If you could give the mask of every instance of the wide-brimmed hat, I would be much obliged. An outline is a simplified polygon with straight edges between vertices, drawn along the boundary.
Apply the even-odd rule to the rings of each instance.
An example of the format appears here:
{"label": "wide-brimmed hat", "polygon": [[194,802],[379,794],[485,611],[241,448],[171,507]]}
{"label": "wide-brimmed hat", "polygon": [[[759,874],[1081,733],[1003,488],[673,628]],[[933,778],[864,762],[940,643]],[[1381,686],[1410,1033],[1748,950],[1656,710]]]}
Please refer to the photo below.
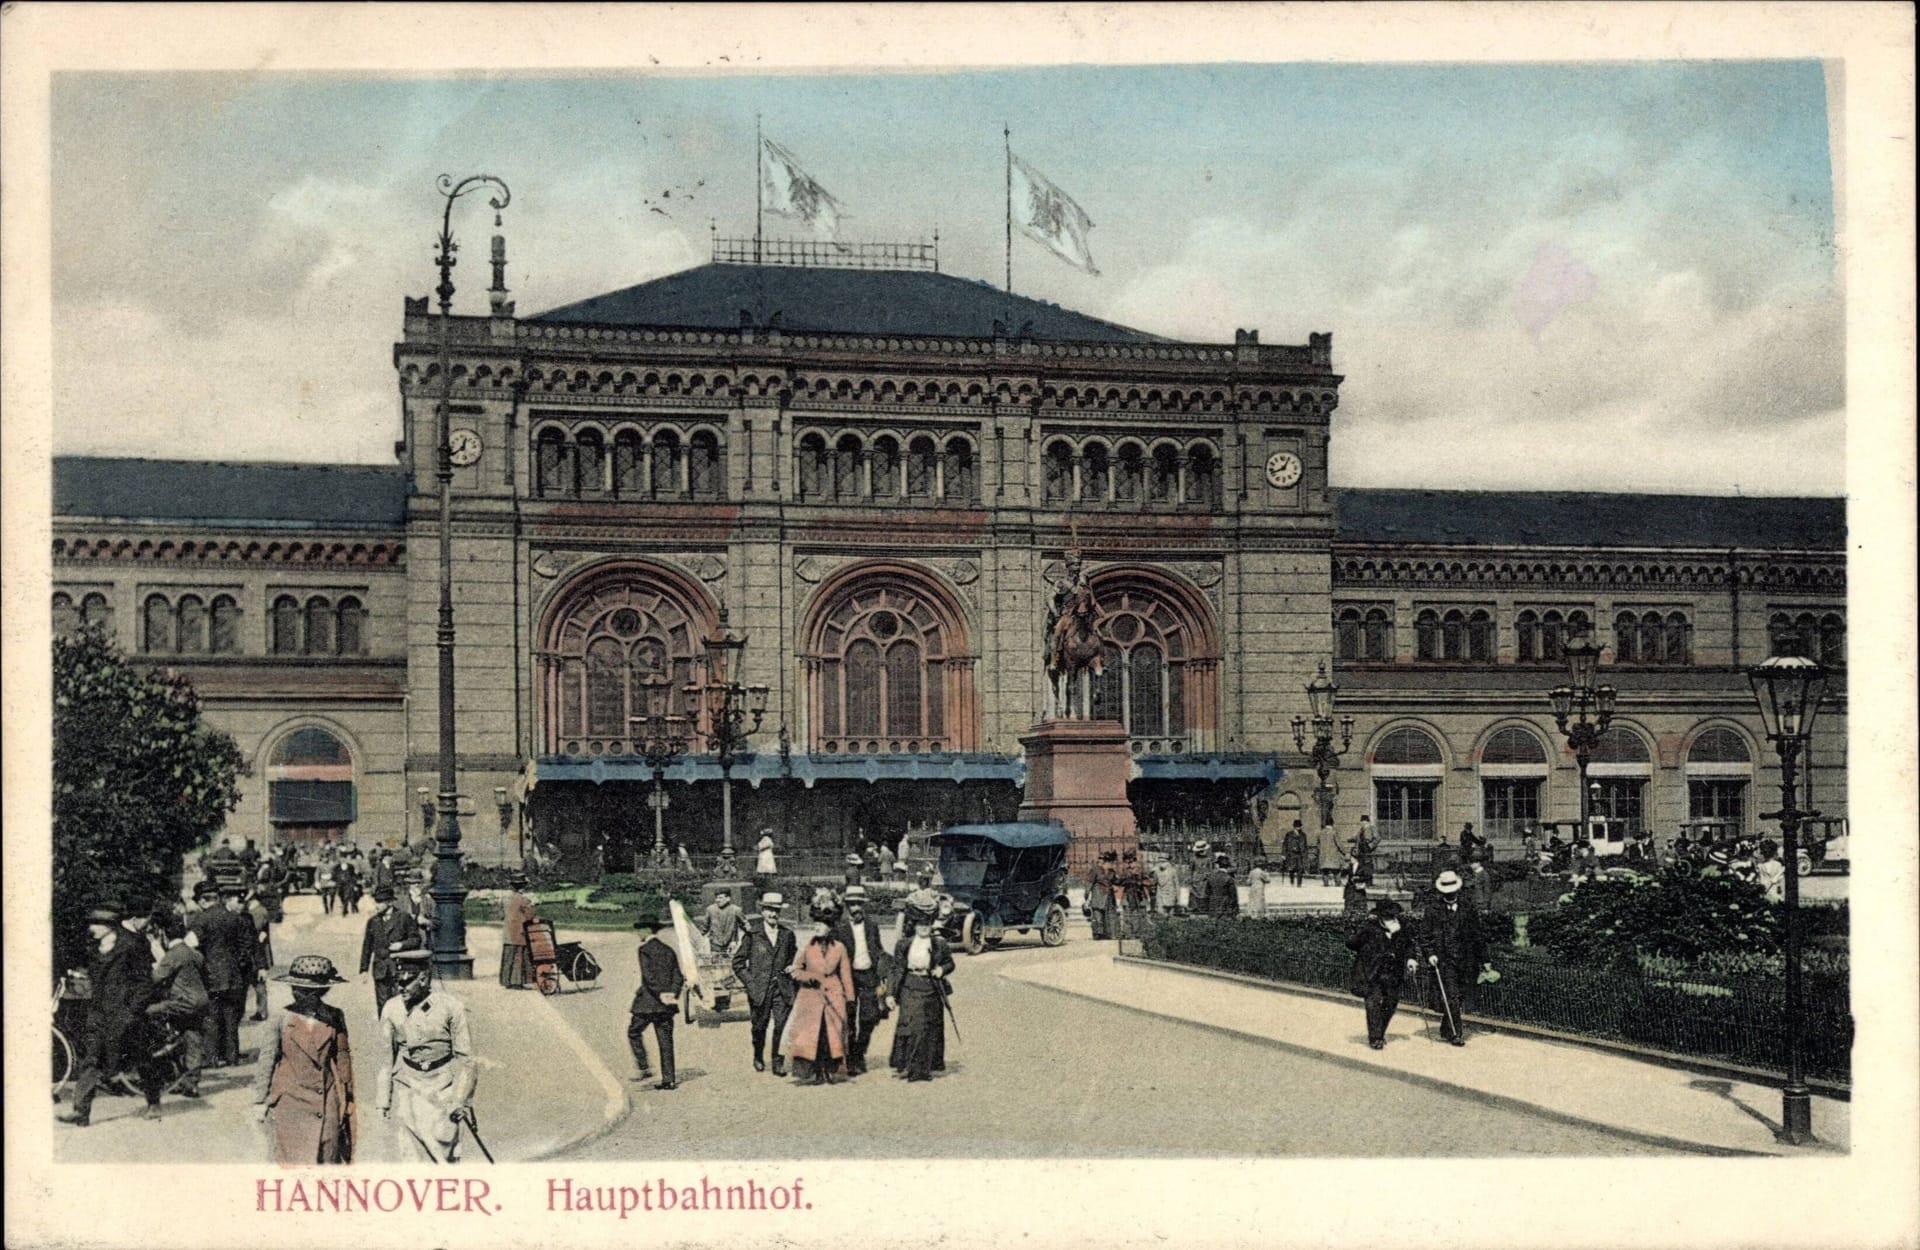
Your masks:
{"label": "wide-brimmed hat", "polygon": [[784,898],[782,894],[776,891],[766,891],[760,897],[759,902],[762,907],[784,907]]}
{"label": "wide-brimmed hat", "polygon": [[862,858],[859,854],[853,853],[849,853],[846,857],[846,862],[850,865],[857,865],[863,862]]}
{"label": "wide-brimmed hat", "polygon": [[904,901],[905,909],[919,919],[930,919],[936,914],[939,904],[939,896],[930,889],[922,888],[911,892]]}
{"label": "wide-brimmed hat", "polygon": [[1403,913],[1403,909],[1397,901],[1390,899],[1382,899],[1375,902],[1371,910],[1374,915],[1384,918],[1398,917]]}
{"label": "wide-brimmed hat", "polygon": [[1450,894],[1457,893],[1462,887],[1462,880],[1454,870],[1449,869],[1442,872],[1436,877],[1434,885],[1437,892],[1441,894]]}
{"label": "wide-brimmed hat", "polygon": [[865,903],[869,897],[863,885],[853,885],[846,888],[842,896],[842,902],[847,903]]}
{"label": "wide-brimmed hat", "polygon": [[1194,842],[1192,852],[1196,854],[1204,854],[1210,852],[1211,848],[1210,844],[1203,840]]}
{"label": "wide-brimmed hat", "polygon": [[111,905],[99,905],[89,910],[86,921],[90,924],[116,925],[123,919],[119,908]]}
{"label": "wide-brimmed hat", "polygon": [[324,989],[336,984],[345,983],[347,979],[339,973],[332,961],[328,957],[317,955],[302,955],[291,960],[287,972],[274,979],[298,988]]}

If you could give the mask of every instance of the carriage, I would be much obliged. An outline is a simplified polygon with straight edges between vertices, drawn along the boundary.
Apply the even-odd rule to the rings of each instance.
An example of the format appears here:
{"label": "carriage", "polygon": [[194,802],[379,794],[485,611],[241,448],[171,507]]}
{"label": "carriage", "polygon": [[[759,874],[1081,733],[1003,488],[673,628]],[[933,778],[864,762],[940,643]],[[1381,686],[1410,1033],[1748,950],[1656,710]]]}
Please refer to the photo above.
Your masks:
{"label": "carriage", "polygon": [[548,921],[536,919],[528,921],[525,927],[529,953],[535,969],[535,983],[543,995],[552,995],[561,991],[564,982],[579,987],[591,984],[599,977],[601,969],[596,959],[578,942],[559,942],[553,924]]}
{"label": "carriage", "polygon": [[1059,946],[1064,942],[1068,900],[1065,889],[1069,832],[1061,825],[1030,822],[949,826],[930,840],[938,852],[941,888],[953,901],[954,907],[943,923],[947,938],[969,954],[979,954],[989,945],[999,945],[1009,928],[1023,935],[1037,929],[1044,946]]}

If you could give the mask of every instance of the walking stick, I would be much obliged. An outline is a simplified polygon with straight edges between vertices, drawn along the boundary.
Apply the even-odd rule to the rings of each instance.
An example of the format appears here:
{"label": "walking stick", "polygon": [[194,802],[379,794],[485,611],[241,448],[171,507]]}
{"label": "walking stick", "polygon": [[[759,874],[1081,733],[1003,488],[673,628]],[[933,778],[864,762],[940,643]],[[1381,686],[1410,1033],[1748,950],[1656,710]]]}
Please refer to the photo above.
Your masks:
{"label": "walking stick", "polygon": [[1429,956],[1429,963],[1433,965],[1435,980],[1449,1024],[1454,1029],[1454,1038],[1459,1038],[1461,1034],[1460,1023],[1457,1016],[1453,1010],[1445,989],[1444,977],[1438,970],[1438,956]]}
{"label": "walking stick", "polygon": [[471,1107],[465,1107],[453,1113],[452,1118],[457,1125],[465,1125],[470,1132],[475,1143],[490,1164],[496,1162],[477,1129],[477,1119]]}
{"label": "walking stick", "polygon": [[949,995],[949,988],[944,977],[935,979],[940,997],[947,1017],[952,1025],[956,1042],[962,1039],[956,1017],[951,1006]]}

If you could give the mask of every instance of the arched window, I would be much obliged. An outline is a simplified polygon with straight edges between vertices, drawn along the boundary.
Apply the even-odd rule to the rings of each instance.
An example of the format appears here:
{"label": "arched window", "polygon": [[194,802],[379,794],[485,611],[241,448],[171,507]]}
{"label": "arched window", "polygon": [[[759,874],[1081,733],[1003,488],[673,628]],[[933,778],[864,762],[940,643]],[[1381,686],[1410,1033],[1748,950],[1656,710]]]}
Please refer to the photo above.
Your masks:
{"label": "arched window", "polygon": [[912,439],[908,447],[906,480],[908,497],[924,499],[932,498],[935,493],[936,464],[937,454],[933,439],[926,436],[919,436]]}
{"label": "arched window", "polygon": [[1641,616],[1639,634],[1639,654],[1645,664],[1664,664],[1672,662],[1667,653],[1665,621],[1663,615],[1656,611],[1648,611]]}
{"label": "arched window", "polygon": [[1360,661],[1364,655],[1363,620],[1361,611],[1356,608],[1345,608],[1338,613],[1335,624],[1337,659],[1344,661]]}
{"label": "arched window", "polygon": [[949,685],[965,677],[965,671],[951,672],[953,629],[951,608],[901,577],[876,572],[828,592],[823,612],[810,631],[816,651],[808,660],[812,691],[815,750],[831,753],[901,753],[961,749],[960,740],[968,736],[962,726],[948,724]]}
{"label": "arched window", "polygon": [[822,500],[827,497],[829,480],[829,458],[824,437],[817,433],[810,433],[801,438],[797,453],[798,465],[797,474],[801,498],[810,501]]}
{"label": "arched window", "polygon": [[893,437],[882,435],[874,441],[870,454],[871,497],[882,500],[895,498],[899,492],[899,444]]}
{"label": "arched window", "polygon": [[1700,734],[1694,741],[1689,751],[1688,763],[1723,764],[1739,764],[1752,762],[1745,740],[1730,728],[1712,727]]}
{"label": "arched window", "polygon": [[1203,443],[1195,445],[1189,453],[1186,486],[1187,502],[1217,510],[1220,506],[1220,479],[1217,460],[1211,447]]}
{"label": "arched window", "polygon": [[1541,624],[1537,614],[1529,610],[1520,612],[1516,618],[1516,659],[1520,662],[1534,662],[1543,658],[1541,647]]}
{"label": "arched window", "polygon": [[329,837],[344,831],[357,817],[352,754],[338,737],[322,727],[308,726],[283,737],[269,753],[267,770],[269,818],[278,836],[305,838]]}
{"label": "arched window", "polygon": [[305,633],[305,653],[311,655],[323,655],[332,653],[333,619],[332,606],[326,598],[317,596],[309,599],[306,606]]}
{"label": "arched window", "polygon": [[98,626],[106,636],[111,637],[115,634],[115,619],[113,607],[106,595],[98,592],[86,594],[81,606],[81,622],[83,626]]}
{"label": "arched window", "polygon": [[542,496],[560,496],[569,493],[571,485],[567,469],[569,449],[562,431],[554,426],[540,431],[536,441],[536,492]]}
{"label": "arched window", "polygon": [[864,493],[861,485],[861,460],[862,446],[859,436],[849,433],[842,435],[835,445],[833,460],[833,491],[835,498],[841,501],[854,501],[860,499]]}
{"label": "arched window", "polygon": [[965,438],[956,437],[949,440],[945,452],[943,498],[948,502],[970,504],[977,499],[976,469],[973,448]]}
{"label": "arched window", "polygon": [[1646,743],[1639,735],[1625,728],[1614,726],[1603,732],[1598,739],[1589,762],[1601,764],[1650,764],[1650,754]]}
{"label": "arched window", "polygon": [[1547,765],[1547,755],[1538,737],[1527,730],[1517,727],[1508,727],[1496,731],[1488,740],[1482,751],[1481,759],[1482,765]]}
{"label": "arched window", "polygon": [[1143,453],[1139,444],[1129,442],[1120,446],[1115,462],[1113,496],[1116,502],[1136,503],[1141,500],[1144,480],[1144,466]]}
{"label": "arched window", "polygon": [[1162,444],[1153,449],[1148,475],[1147,496],[1149,502],[1164,503],[1172,501],[1177,497],[1179,469],[1178,453],[1172,445]]}
{"label": "arched window", "polygon": [[270,646],[273,653],[283,655],[298,654],[301,650],[301,612],[297,599],[283,595],[275,599],[272,610]]}
{"label": "arched window", "polygon": [[1566,624],[1560,613],[1556,611],[1547,611],[1541,617],[1541,658],[1548,661],[1558,661],[1564,659],[1564,646],[1568,636]]}
{"label": "arched window", "polygon": [[174,638],[174,622],[172,608],[164,596],[155,594],[147,597],[144,603],[142,629],[142,651],[155,654],[171,652],[175,649]]}
{"label": "arched window", "polygon": [[613,454],[613,488],[616,495],[622,498],[644,498],[647,492],[644,448],[640,432],[626,428],[615,435]]}
{"label": "arched window", "polygon": [[1102,677],[1089,683],[1088,693],[1102,716],[1122,721],[1128,732],[1133,750],[1142,754],[1180,753],[1211,748],[1217,713],[1216,647],[1204,604],[1188,600],[1179,589],[1128,569],[1105,570],[1092,581],[1100,614],[1095,626],[1108,649]]}
{"label": "arched window", "polygon": [[724,461],[718,437],[712,432],[703,430],[692,434],[688,446],[688,473],[690,494],[698,498],[716,498],[722,493],[724,480]]}
{"label": "arched window", "polygon": [[1050,504],[1066,504],[1074,498],[1074,454],[1070,446],[1064,442],[1056,441],[1048,446],[1043,458],[1043,502]]}
{"label": "arched window", "polygon": [[1440,750],[1430,735],[1418,728],[1402,727],[1387,734],[1376,747],[1372,759],[1372,763],[1387,765],[1438,765],[1443,762]]}
{"label": "arched window", "polygon": [[1442,619],[1442,658],[1448,661],[1460,661],[1466,659],[1466,621],[1464,613],[1459,610],[1449,610]]}
{"label": "arched window", "polygon": [[204,654],[207,650],[207,619],[204,601],[197,596],[189,594],[182,596],[178,603],[176,613],[176,649],[183,654]]}
{"label": "arched window", "polygon": [[693,661],[707,630],[684,605],[682,597],[642,572],[612,573],[570,594],[548,632],[546,709],[548,750],[567,755],[623,754],[630,750],[633,717],[646,713],[644,679],[656,674],[667,678],[676,704],[694,678]]}
{"label": "arched window", "polygon": [[606,488],[605,471],[606,467],[605,446],[602,435],[596,430],[584,430],[578,435],[576,445],[577,494],[601,494]]}
{"label": "arched window", "polygon": [[1617,614],[1614,625],[1614,662],[1619,663],[1635,663],[1641,660],[1640,637],[1637,619],[1631,611],[1624,611]]}
{"label": "arched window", "polygon": [[1666,663],[1678,665],[1690,665],[1692,661],[1690,624],[1685,614],[1679,611],[1673,611],[1668,614],[1665,621]]}
{"label": "arched window", "polygon": [[1497,642],[1493,617],[1487,610],[1477,609],[1472,612],[1467,622],[1468,640],[1468,658],[1473,662],[1493,663],[1497,654]]}
{"label": "arched window", "polygon": [[1080,500],[1087,502],[1103,502],[1107,500],[1110,492],[1110,465],[1107,447],[1098,441],[1092,441],[1083,449]]}
{"label": "arched window", "polygon": [[652,491],[656,498],[678,497],[684,493],[682,482],[681,445],[677,434],[669,429],[655,432],[651,446]]}
{"label": "arched window", "polygon": [[366,649],[365,626],[365,611],[360,601],[353,596],[341,598],[337,608],[337,621],[336,644],[338,654],[348,656],[365,654]]}
{"label": "arched window", "polygon": [[[1572,641],[1576,639],[1586,639],[1590,641],[1596,641],[1591,620],[1588,614],[1580,610],[1574,610],[1568,613],[1566,620],[1566,641]],[[1564,658],[1564,651],[1559,658]]]}
{"label": "arched window", "polygon": [[215,596],[210,615],[210,650],[216,654],[232,654],[239,652],[239,628],[240,610],[234,598],[227,595]]}
{"label": "arched window", "polygon": [[1687,776],[1689,820],[1719,822],[1735,833],[1746,830],[1747,792],[1752,780],[1751,757],[1744,739],[1731,729],[1717,726],[1709,728],[1696,737],[1689,750],[1685,768]]}
{"label": "arched window", "polygon": [[1127,657],[1127,725],[1132,736],[1151,736],[1166,732],[1168,721],[1165,700],[1165,662],[1159,648],[1151,642],[1141,642],[1133,647]]}
{"label": "arched window", "polygon": [[1846,652],[1846,631],[1844,619],[1838,613],[1827,613],[1820,620],[1820,663],[1827,668],[1843,668],[1847,665]]}
{"label": "arched window", "polygon": [[1416,659],[1423,661],[1435,661],[1441,658],[1440,620],[1437,613],[1432,610],[1424,610],[1416,615]]}
{"label": "arched window", "polygon": [[52,632],[56,638],[70,636],[78,630],[80,622],[79,613],[70,595],[63,592],[56,592],[52,598]]}

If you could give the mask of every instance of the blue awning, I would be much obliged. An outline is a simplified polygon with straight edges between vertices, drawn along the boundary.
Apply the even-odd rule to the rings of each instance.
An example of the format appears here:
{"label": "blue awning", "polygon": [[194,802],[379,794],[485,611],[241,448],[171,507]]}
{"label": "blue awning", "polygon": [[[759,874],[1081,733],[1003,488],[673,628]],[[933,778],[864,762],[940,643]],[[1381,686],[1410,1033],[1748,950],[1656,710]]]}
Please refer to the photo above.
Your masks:
{"label": "blue awning", "polygon": [[1227,781],[1257,783],[1263,789],[1272,789],[1286,774],[1275,754],[1257,752],[1214,752],[1136,758],[1133,776],[1148,780],[1195,780],[1217,782]]}
{"label": "blue awning", "polygon": [[939,844],[949,839],[980,838],[1004,846],[1018,848],[1068,845],[1071,833],[1062,825],[1033,822],[1009,822],[1002,823],[949,826],[931,838],[931,842]]}

